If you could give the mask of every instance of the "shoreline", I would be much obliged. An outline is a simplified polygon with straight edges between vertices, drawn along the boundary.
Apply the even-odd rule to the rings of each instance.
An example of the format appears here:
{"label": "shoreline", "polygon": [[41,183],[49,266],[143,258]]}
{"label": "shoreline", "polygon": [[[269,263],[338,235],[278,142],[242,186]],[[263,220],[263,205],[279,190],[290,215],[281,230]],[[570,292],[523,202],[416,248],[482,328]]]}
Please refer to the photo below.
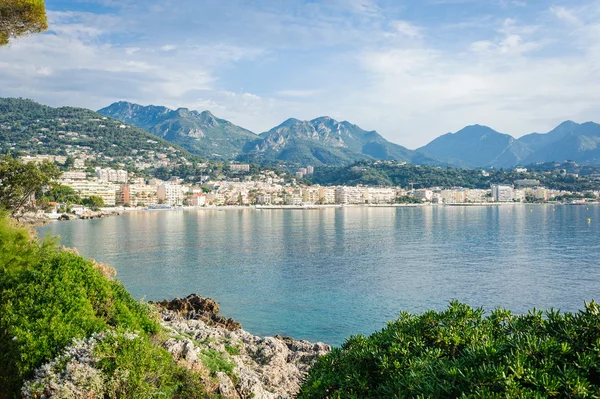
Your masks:
{"label": "shoreline", "polygon": [[130,213],[144,212],[187,211],[240,211],[287,210],[310,211],[332,209],[365,208],[414,208],[437,207],[494,207],[517,206],[599,206],[600,202],[572,203],[560,203],[548,202],[544,203],[502,202],[484,202],[482,203],[471,203],[437,204],[428,203],[418,204],[344,204],[310,205],[301,206],[295,205],[248,205],[201,206],[176,207],[164,209],[131,208],[119,207],[109,207],[101,208],[97,215],[85,215],[81,216],[65,214],[67,218],[62,219],[54,217],[52,214],[36,215],[35,220],[30,219],[23,221],[36,227],[45,225],[51,222],[74,220],[85,220],[98,219]]}

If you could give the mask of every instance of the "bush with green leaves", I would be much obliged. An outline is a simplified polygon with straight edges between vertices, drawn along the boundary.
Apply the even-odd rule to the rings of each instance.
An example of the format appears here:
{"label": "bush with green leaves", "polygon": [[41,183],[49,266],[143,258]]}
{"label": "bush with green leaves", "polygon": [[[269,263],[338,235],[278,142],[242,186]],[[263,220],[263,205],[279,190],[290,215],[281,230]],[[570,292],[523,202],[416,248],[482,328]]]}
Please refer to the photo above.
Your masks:
{"label": "bush with green leaves", "polygon": [[367,337],[360,335],[350,337],[343,345],[320,359],[310,371],[297,398],[410,398],[533,398],[558,397],[600,398],[600,306],[593,302],[586,304],[585,309],[577,313],[543,312],[533,310],[525,315],[513,315],[510,311],[498,309],[485,316],[485,311],[452,301],[447,310],[441,312],[431,311],[418,315],[402,312],[398,320],[388,323],[386,328]]}
{"label": "bush with green leaves", "polygon": [[104,381],[111,381],[115,374],[126,376],[121,382],[115,395],[109,397],[139,397],[138,392],[158,392],[167,397],[185,397],[180,394],[190,387],[198,385],[191,373],[178,367],[167,352],[158,345],[159,324],[151,317],[149,308],[133,299],[120,282],[106,277],[98,265],[70,251],[59,250],[54,240],[46,239],[40,245],[30,231],[7,218],[0,216],[0,366],[0,398],[19,397],[23,383],[32,377],[35,369],[55,358],[76,339],[83,339],[105,331],[133,332],[141,338],[135,342],[123,341],[113,342],[113,346],[102,346],[99,350],[111,355],[101,356],[98,368],[102,371]]}

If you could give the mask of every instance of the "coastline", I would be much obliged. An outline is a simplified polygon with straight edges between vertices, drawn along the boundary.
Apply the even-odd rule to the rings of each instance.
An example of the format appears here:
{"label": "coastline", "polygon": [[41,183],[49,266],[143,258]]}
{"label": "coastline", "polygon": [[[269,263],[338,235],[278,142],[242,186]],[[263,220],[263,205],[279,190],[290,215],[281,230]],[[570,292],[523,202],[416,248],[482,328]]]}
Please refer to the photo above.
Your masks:
{"label": "coastline", "polygon": [[22,221],[35,227],[42,226],[52,222],[58,221],[99,219],[111,216],[116,216],[128,213],[147,212],[199,211],[248,211],[281,210],[309,211],[333,209],[378,208],[415,208],[438,207],[495,207],[518,206],[599,206],[600,202],[570,203],[555,203],[551,202],[539,203],[511,202],[483,202],[477,203],[433,204],[432,203],[414,204],[339,204],[317,205],[236,205],[212,206],[190,206],[159,209],[112,207],[101,208],[99,212],[89,212],[84,215],[58,214],[46,214],[26,215]]}

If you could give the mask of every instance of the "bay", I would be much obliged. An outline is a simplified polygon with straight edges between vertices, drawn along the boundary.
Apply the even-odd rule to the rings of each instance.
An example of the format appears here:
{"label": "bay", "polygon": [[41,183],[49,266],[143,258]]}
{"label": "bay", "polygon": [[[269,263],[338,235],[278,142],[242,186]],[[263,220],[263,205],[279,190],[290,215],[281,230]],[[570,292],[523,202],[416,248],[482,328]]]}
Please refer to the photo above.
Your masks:
{"label": "bay", "polygon": [[600,296],[600,206],[520,205],[498,206],[429,206],[417,208],[361,207],[314,210],[189,210],[130,212],[104,219],[57,222],[37,229],[41,236],[47,234],[60,235],[62,245],[77,248],[82,255],[113,266],[124,285],[137,299],[156,300],[195,293],[218,300],[224,315],[240,321],[245,329],[256,335],[281,335],[338,345],[351,334],[368,334],[381,328],[403,310],[414,312],[445,308],[452,298],[489,311],[498,306],[520,313],[532,308],[576,311],[583,308],[584,302]]}

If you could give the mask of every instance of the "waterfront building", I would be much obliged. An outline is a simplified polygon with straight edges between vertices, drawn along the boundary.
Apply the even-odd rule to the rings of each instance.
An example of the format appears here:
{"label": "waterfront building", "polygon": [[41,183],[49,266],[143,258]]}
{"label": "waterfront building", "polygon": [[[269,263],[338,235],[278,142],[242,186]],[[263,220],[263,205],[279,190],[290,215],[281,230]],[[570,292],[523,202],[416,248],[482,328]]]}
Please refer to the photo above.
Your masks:
{"label": "waterfront building", "polygon": [[504,185],[491,185],[492,195],[492,199],[497,202],[512,202],[514,198],[514,190],[512,186]]}
{"label": "waterfront building", "polygon": [[272,201],[272,195],[269,193],[260,193],[256,196],[256,200],[257,204],[264,205],[271,205]]}
{"label": "waterfront building", "polygon": [[365,204],[368,198],[368,194],[365,188],[360,187],[356,187],[340,186],[335,189],[335,202],[338,204]]}
{"label": "waterfront building", "polygon": [[132,206],[136,206],[141,203],[144,206],[156,205],[158,202],[158,194],[157,196],[158,187],[144,184],[122,184],[117,191],[117,202],[123,204],[129,204]]}
{"label": "waterfront building", "polygon": [[157,196],[158,200],[164,203],[172,206],[183,205],[183,201],[185,198],[185,192],[184,187],[179,184],[164,183],[159,185],[157,189]]}
{"label": "waterfront building", "polygon": [[395,202],[396,192],[393,188],[367,188],[368,202],[370,204],[390,204]]}
{"label": "waterfront building", "polygon": [[316,186],[307,186],[302,189],[302,198],[303,202],[307,203],[311,203],[314,204],[320,202],[320,187]]}
{"label": "waterfront building", "polygon": [[114,206],[116,202],[116,197],[117,187],[113,183],[87,180],[75,180],[71,181],[64,181],[62,184],[70,187],[83,198],[87,198],[91,196],[96,196],[102,198],[106,206]]}
{"label": "waterfront building", "polygon": [[466,190],[466,202],[473,203],[478,203],[487,202],[489,197],[488,195],[490,192],[489,190],[477,189],[468,189],[470,190]]}
{"label": "waterfront building", "polygon": [[336,199],[335,188],[329,187],[320,187],[319,190],[319,199],[322,204],[334,204],[336,203]]}
{"label": "waterfront building", "polygon": [[430,189],[416,189],[414,193],[414,197],[423,201],[431,202],[433,198],[433,191]]}

